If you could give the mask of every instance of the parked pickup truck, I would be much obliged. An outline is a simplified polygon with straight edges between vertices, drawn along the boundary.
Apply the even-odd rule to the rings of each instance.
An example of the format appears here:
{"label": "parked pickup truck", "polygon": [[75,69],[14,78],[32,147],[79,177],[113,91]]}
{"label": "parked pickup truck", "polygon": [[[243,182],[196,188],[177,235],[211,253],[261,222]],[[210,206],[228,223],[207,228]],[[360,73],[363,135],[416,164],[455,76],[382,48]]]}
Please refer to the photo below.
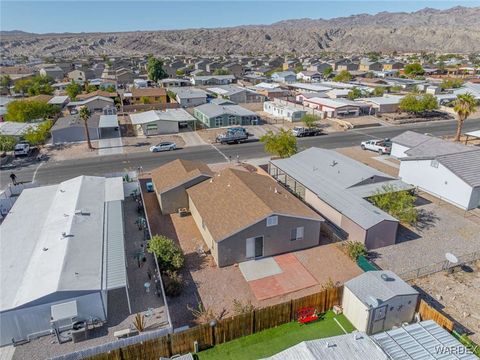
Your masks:
{"label": "parked pickup truck", "polygon": [[246,141],[250,135],[245,128],[241,127],[231,127],[233,128],[228,128],[227,131],[222,134],[221,134],[216,137],[216,142],[218,142],[222,144],[240,143]]}
{"label": "parked pickup truck", "polygon": [[302,127],[294,127],[292,131],[295,136],[297,137],[316,136],[322,134],[322,130],[318,128],[314,127],[310,128]]}
{"label": "parked pickup truck", "polygon": [[381,155],[386,154],[390,154],[391,150],[391,143],[390,139],[378,140],[370,140],[361,142],[361,146],[362,150],[369,150],[377,152]]}

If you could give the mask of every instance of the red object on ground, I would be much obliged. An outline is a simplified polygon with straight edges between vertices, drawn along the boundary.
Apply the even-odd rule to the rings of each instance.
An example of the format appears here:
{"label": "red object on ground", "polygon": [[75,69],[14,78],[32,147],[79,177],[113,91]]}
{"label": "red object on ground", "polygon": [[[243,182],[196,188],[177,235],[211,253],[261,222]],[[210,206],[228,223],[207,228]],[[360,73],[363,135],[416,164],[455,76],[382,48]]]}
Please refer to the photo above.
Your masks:
{"label": "red object on ground", "polygon": [[297,319],[299,323],[303,324],[318,320],[318,316],[316,312],[316,309],[312,307],[307,307],[305,308],[301,308],[297,313]]}

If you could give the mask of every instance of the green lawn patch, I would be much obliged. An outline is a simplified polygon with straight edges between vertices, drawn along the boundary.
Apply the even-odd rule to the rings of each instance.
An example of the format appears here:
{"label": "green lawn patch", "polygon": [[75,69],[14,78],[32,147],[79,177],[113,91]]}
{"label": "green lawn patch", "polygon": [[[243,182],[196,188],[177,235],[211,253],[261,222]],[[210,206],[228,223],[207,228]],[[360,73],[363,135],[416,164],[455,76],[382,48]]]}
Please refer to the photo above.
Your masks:
{"label": "green lawn patch", "polygon": [[218,359],[228,359],[232,360],[239,359],[245,360],[252,359],[257,359],[271,356],[303,341],[329,337],[345,334],[334,319],[338,321],[348,333],[356,330],[343,315],[335,315],[330,311],[325,314],[324,319],[309,324],[301,325],[296,322],[289,323],[251,335],[218,345],[210,349],[203,351],[198,354],[200,360]]}

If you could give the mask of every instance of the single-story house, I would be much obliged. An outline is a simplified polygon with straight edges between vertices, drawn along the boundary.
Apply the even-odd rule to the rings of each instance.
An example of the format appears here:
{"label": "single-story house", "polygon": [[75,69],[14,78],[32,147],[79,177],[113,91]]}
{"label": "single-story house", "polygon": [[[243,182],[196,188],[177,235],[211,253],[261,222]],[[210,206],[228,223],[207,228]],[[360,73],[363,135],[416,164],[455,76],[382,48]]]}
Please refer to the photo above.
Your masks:
{"label": "single-story house", "polygon": [[189,202],[186,190],[194,185],[209,179],[213,176],[213,173],[207,165],[201,162],[178,159],[161,166],[155,169],[151,172],[151,176],[155,193],[157,197],[162,214],[169,214],[177,212],[180,208],[189,208]]}
{"label": "single-story house", "polygon": [[192,87],[170,87],[168,90],[176,94],[176,98],[175,99],[180,106],[185,108],[198,106],[207,103],[207,92],[201,89],[196,88]]}
{"label": "single-story house", "polygon": [[429,359],[433,360],[450,359],[474,360],[478,359],[473,353],[451,334],[432,320],[426,320],[393,329],[370,336],[361,331],[348,334],[308,341],[304,341],[263,360],[376,360],[382,360]]}
{"label": "single-story house", "polygon": [[342,304],[343,312],[347,318],[357,330],[372,334],[391,329],[413,321],[419,296],[419,292],[409,285],[393,272],[385,270],[379,271],[368,271],[348,281],[344,285]]}
{"label": "single-story house", "polygon": [[191,79],[192,84],[197,86],[206,85],[225,85],[233,83],[236,79],[234,75],[210,75],[206,76],[193,76]]}
{"label": "single-story house", "polygon": [[271,77],[272,81],[276,82],[285,83],[292,83],[296,81],[297,79],[296,74],[292,71],[284,71],[280,72],[276,72],[271,75]]}
{"label": "single-story house", "polygon": [[375,343],[368,335],[363,332],[356,332],[353,334],[347,334],[307,341],[303,341],[263,360],[368,360],[391,360],[387,356]]}
{"label": "single-story house", "polygon": [[304,93],[297,94],[295,98],[297,102],[302,104],[305,99],[313,98],[315,97],[324,98],[328,98],[328,95],[324,92],[302,92]]}
{"label": "single-story house", "polygon": [[336,117],[355,116],[359,116],[361,106],[357,103],[344,99],[336,99],[313,97],[314,98],[304,99],[303,101],[303,105],[315,109],[326,112],[328,117]]}
{"label": "single-story house", "polygon": [[[80,118],[79,113],[58,118],[50,130],[53,144],[62,143],[86,141],[86,136],[84,122]],[[88,121],[88,125],[90,140],[97,140],[103,138],[118,137],[119,127],[117,115],[108,115],[95,113],[91,115]]]}
{"label": "single-story house", "polygon": [[315,209],[323,216],[336,226],[344,231],[349,240],[363,242],[368,249],[373,249],[395,244],[398,226],[398,220],[380,209],[366,199],[391,187],[394,191],[411,190],[412,187],[390,176],[339,153],[335,151],[312,147],[288,158],[269,161],[269,174]]}
{"label": "single-story house", "polygon": [[379,71],[383,70],[383,64],[379,62],[375,61],[371,61],[368,59],[362,59],[359,64],[359,66],[358,70],[361,71]]}
{"label": "single-story house", "polygon": [[45,67],[40,69],[39,74],[44,77],[48,77],[56,81],[61,80],[63,79],[65,75],[63,69],[58,66],[52,66],[48,67]]}
{"label": "single-story house", "polygon": [[149,104],[166,104],[167,100],[167,94],[165,88],[133,88],[131,91],[131,98],[128,99],[131,105],[144,104],[144,103]]}
{"label": "single-story house", "polygon": [[305,70],[298,73],[297,73],[296,77],[298,80],[302,80],[308,82],[316,81],[320,81],[322,77],[322,76],[319,72],[315,71],[311,71]]}
{"label": "single-story house", "polygon": [[256,113],[238,105],[220,105],[209,103],[194,108],[194,117],[200,121],[209,128],[213,128],[226,126],[239,125],[245,126],[246,125],[254,125],[258,124],[259,118]]}
{"label": "single-story house", "polygon": [[32,130],[36,130],[41,123],[42,125],[42,121],[25,123],[5,121],[0,121],[0,135],[7,136],[11,136],[20,139],[27,131]]}
{"label": "single-story house", "polygon": [[71,80],[83,82],[96,78],[96,76],[95,72],[91,69],[76,69],[69,72],[68,72],[67,76],[69,80]]}
{"label": "single-story house", "polygon": [[320,240],[320,229],[323,219],[300,200],[277,184],[274,180],[267,176],[236,169],[227,168],[206,181],[187,189],[189,208],[197,226],[219,267],[226,266],[252,259],[298,250],[318,245]]}
{"label": "single-story house", "polygon": [[184,109],[166,109],[165,111],[153,110],[145,112],[130,114],[130,118],[133,125],[137,127],[137,133],[140,132],[145,135],[149,136],[152,135],[179,133],[179,126],[184,123],[193,122],[197,120]]}
{"label": "single-story house", "polygon": [[105,107],[114,106],[114,100],[108,97],[98,96],[94,96],[83,100],[75,101],[71,101],[67,104],[67,108],[70,110],[75,108],[79,108],[85,105],[92,113],[95,112],[102,111]]}
{"label": "single-story house", "polygon": [[265,101],[265,96],[247,88],[243,88],[238,86],[232,85],[222,85],[215,87],[207,88],[208,91],[220,97],[228,99],[236,103],[244,103],[261,102]]}
{"label": "single-story house", "polygon": [[332,99],[347,98],[350,91],[350,89],[334,89],[330,90],[325,93],[328,97]]}
{"label": "single-story house", "polygon": [[168,79],[163,79],[159,80],[160,87],[161,86],[165,88],[175,87],[179,87],[190,86],[191,84],[191,82],[190,81],[185,79],[171,78],[166,78]]}
{"label": "single-story house", "polygon": [[80,176],[58,184],[26,189],[21,194],[0,226],[0,258],[1,275],[0,288],[0,346],[45,335],[50,335],[53,327],[60,331],[71,329],[72,323],[78,319],[98,318],[101,322],[109,318],[108,298],[111,290],[125,288],[129,305],[125,261],[122,203],[124,195],[122,178],[110,178],[87,176]]}
{"label": "single-story house", "polygon": [[106,98],[110,98],[113,100],[118,96],[117,92],[108,92],[100,89],[89,93],[83,93],[76,96],[76,100],[78,101],[90,99],[99,96]]}
{"label": "single-story house", "polygon": [[57,106],[58,106],[62,109],[69,103],[70,99],[68,96],[55,96],[47,102],[49,104]]}
{"label": "single-story house", "polygon": [[302,117],[308,112],[302,109],[298,109],[288,104],[277,101],[265,101],[263,105],[263,110],[267,113],[275,117],[281,118],[287,120],[291,122],[296,122],[301,121]]}
{"label": "single-story house", "polygon": [[365,103],[370,104],[375,113],[381,114],[384,113],[392,113],[396,112],[399,108],[399,104],[402,98],[401,96],[385,96],[381,97],[374,97],[358,99]]}
{"label": "single-story house", "polygon": [[437,197],[465,210],[475,209],[480,206],[480,148],[473,146],[468,146],[434,137],[420,134],[411,131],[407,131],[392,139],[392,153],[401,160],[399,175],[402,180]]}

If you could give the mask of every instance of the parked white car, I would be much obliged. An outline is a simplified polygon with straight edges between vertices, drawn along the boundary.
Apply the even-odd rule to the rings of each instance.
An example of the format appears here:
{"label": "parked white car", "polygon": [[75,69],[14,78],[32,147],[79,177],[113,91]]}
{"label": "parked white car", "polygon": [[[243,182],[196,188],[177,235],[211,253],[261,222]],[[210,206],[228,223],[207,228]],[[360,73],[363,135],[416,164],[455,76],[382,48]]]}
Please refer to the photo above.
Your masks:
{"label": "parked white car", "polygon": [[26,142],[21,142],[17,144],[16,144],[14,148],[14,155],[15,157],[20,156],[28,156],[29,154],[31,149],[30,145]]}
{"label": "parked white car", "polygon": [[390,154],[392,145],[390,139],[379,140],[378,139],[374,140],[362,141],[361,146],[362,150],[369,150],[377,152],[381,155],[386,154]]}
{"label": "parked white car", "polygon": [[160,143],[151,147],[150,146],[150,151],[152,152],[171,151],[176,149],[176,143],[172,142],[164,142]]}

